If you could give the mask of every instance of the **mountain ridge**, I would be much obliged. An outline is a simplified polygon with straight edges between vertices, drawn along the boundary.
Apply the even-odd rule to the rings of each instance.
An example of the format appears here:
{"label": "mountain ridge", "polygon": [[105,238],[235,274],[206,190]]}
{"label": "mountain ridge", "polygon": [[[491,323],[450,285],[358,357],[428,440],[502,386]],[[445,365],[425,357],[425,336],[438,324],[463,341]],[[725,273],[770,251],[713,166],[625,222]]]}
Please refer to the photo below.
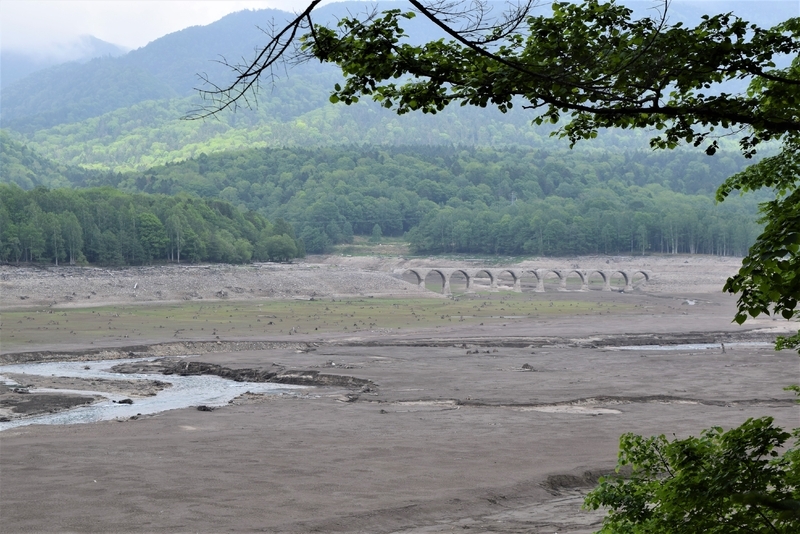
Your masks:
{"label": "mountain ridge", "polygon": [[[242,58],[247,62],[257,47],[264,44],[266,37],[259,28],[273,21],[277,26],[294,15],[285,11],[267,9],[232,13],[209,25],[190,27],[168,34],[122,56],[108,61],[90,62],[91,67],[73,63],[56,71],[49,69],[14,83],[0,91],[0,118],[4,127],[26,132],[93,117],[143,101],[163,98],[169,93],[175,97],[190,96],[201,83],[198,74],[205,73],[213,82],[224,83],[231,75],[231,70],[219,61],[221,57],[234,62]],[[724,10],[737,9],[745,17],[763,25],[770,21],[779,21],[783,17],[800,14],[800,10],[795,3],[772,0],[760,3],[758,10],[746,2],[725,2]],[[316,20],[325,22],[352,11],[363,12],[367,7],[358,1],[326,4],[318,10]],[[671,20],[696,20],[705,9],[687,3],[673,2],[669,16]],[[420,40],[425,41],[442,35],[429,21],[417,16],[408,23]],[[305,76],[320,73],[326,84],[335,67],[304,64],[291,70]],[[650,2],[628,2],[638,15],[653,15],[645,6]],[[130,84],[134,77],[127,70],[143,77],[141,89],[131,91]],[[403,3],[379,3],[377,9],[404,7]],[[64,90],[74,86],[82,87],[80,93]],[[87,105],[89,101],[96,103],[94,107]],[[80,83],[89,79],[93,84]]]}
{"label": "mountain ridge", "polygon": [[39,52],[26,49],[0,49],[0,90],[29,75],[47,68],[71,62],[84,63],[98,57],[117,57],[125,54],[130,50],[119,45],[105,41],[91,35],[82,35],[76,39],[64,44],[56,51]]}

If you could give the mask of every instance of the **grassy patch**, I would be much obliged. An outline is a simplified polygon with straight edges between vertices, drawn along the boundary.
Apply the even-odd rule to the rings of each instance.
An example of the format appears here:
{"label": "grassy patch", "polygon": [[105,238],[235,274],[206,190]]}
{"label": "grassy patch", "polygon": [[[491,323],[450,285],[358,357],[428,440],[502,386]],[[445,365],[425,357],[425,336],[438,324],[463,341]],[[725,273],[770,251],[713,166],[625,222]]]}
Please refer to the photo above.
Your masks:
{"label": "grassy patch", "polygon": [[146,340],[221,339],[247,337],[265,338],[284,335],[381,330],[440,328],[460,323],[473,324],[501,324],[511,319],[534,318],[631,312],[634,305],[609,302],[593,302],[563,293],[559,295],[502,292],[469,294],[452,299],[414,298],[365,298],[310,300],[189,302],[176,304],[122,305],[92,308],[60,309],[43,308],[2,312],[1,334],[4,350],[22,350],[33,344],[109,343],[128,340],[133,344]]}
{"label": "grassy patch", "polygon": [[334,255],[353,256],[408,256],[410,252],[408,242],[400,238],[390,238],[384,237],[377,243],[370,242],[368,238],[361,236],[355,236],[352,244],[345,244],[335,245],[330,252]]}

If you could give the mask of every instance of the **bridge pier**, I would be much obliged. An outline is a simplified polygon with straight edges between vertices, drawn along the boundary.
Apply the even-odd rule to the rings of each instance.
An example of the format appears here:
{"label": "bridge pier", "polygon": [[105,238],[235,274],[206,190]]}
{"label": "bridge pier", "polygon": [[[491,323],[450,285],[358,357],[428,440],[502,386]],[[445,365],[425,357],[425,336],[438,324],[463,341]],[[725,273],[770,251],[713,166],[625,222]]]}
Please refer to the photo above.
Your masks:
{"label": "bridge pier", "polygon": [[625,283],[624,288],[621,290],[624,292],[633,290],[633,277],[631,273],[626,271],[622,271],[621,274],[623,275]]}

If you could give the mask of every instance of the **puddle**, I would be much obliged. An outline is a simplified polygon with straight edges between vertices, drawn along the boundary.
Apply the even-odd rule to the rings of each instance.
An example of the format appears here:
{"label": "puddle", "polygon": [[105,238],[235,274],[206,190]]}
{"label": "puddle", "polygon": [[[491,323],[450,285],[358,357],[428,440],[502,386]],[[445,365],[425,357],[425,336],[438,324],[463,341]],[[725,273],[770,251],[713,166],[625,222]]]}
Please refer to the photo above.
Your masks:
{"label": "puddle", "polygon": [[[721,350],[721,343],[704,343],[702,344],[688,344],[666,345],[640,345],[628,346],[608,347],[609,350],[631,350],[654,351],[674,351],[697,350],[713,350],[711,349]],[[768,342],[733,342],[724,344],[726,349],[730,348],[745,347],[773,347],[775,344]]]}
{"label": "puddle", "polygon": [[111,367],[118,364],[153,360],[154,358],[133,359],[80,362],[54,362],[0,366],[0,379],[8,384],[17,384],[4,377],[2,373],[8,373],[92,379],[137,380],[157,380],[172,384],[151,397],[133,398],[133,404],[119,404],[114,402],[128,397],[124,395],[98,391],[47,389],[43,388],[31,389],[32,393],[70,393],[90,395],[100,395],[108,399],[90,406],[84,406],[57,413],[24,418],[0,423],[0,431],[33,424],[77,424],[128,418],[132,416],[153,414],[169,410],[201,405],[214,406],[223,406],[236,397],[247,392],[262,394],[283,394],[301,390],[308,387],[282,384],[247,382],[238,382],[211,375],[187,376],[152,374],[123,374],[110,371]]}

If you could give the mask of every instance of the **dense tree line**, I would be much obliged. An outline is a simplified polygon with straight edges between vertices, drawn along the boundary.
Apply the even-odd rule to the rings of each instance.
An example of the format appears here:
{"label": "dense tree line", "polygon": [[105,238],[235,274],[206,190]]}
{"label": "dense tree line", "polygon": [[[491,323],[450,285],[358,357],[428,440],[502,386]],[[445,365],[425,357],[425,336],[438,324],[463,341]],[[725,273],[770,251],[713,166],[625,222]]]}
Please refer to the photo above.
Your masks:
{"label": "dense tree line", "polygon": [[[612,151],[579,148],[571,151],[430,146],[406,147],[334,147],[311,149],[256,149],[207,155],[138,172],[118,173],[88,170],[53,162],[6,135],[2,135],[2,180],[29,189],[35,186],[112,187],[132,193],[164,195],[185,194],[232,204],[238,213],[257,212],[263,217],[286,219],[298,230],[298,240],[309,252],[324,252],[334,244],[351,242],[354,236],[406,236],[418,253],[462,252],[467,253],[563,255],[594,253],[702,253],[744,255],[757,234],[757,198],[736,199],[717,206],[710,195],[718,184],[744,167],[744,159],[734,154],[719,154],[713,158],[692,152]],[[150,260],[135,248],[115,258],[90,251],[83,256],[91,262],[139,263]],[[54,260],[52,249],[12,249],[6,239],[3,259],[12,261],[42,255]],[[226,261],[244,261],[248,254],[224,255]],[[199,251],[191,260],[223,257]],[[256,260],[266,258],[255,250],[257,240],[241,235],[252,244]],[[163,209],[157,216],[166,225]]]}
{"label": "dense tree line", "polygon": [[433,253],[450,252],[496,254],[525,254],[557,256],[591,254],[699,253],[744,256],[759,232],[759,226],[753,221],[754,202],[717,206],[706,196],[676,193],[656,184],[640,187],[613,183],[606,187],[594,187],[578,198],[551,196],[546,199],[489,206],[479,199],[471,202],[454,201],[430,211],[407,236],[417,252]]}
{"label": "dense tree line", "polygon": [[253,260],[286,261],[304,254],[302,243],[296,239],[291,225],[279,219],[272,223],[256,212],[239,210],[227,202],[217,199],[198,199],[183,195],[172,196],[128,193],[110,188],[70,189],[50,190],[41,186],[27,192],[14,184],[0,184],[0,261],[15,262],[44,262],[77,264],[92,263],[111,265],[130,265],[151,263],[155,261],[244,263]]}
{"label": "dense tree line", "polygon": [[670,252],[744,255],[758,231],[756,199],[742,199],[716,206],[711,195],[724,178],[744,168],[744,159],[736,155],[719,154],[713,158],[687,151],[668,152],[584,150],[563,151],[458,147],[331,147],[315,149],[258,149],[209,155],[136,173],[98,175],[87,180],[94,185],[109,185],[130,191],[170,194],[183,192],[226,200],[244,210],[256,210],[266,216],[283,218],[293,223],[309,252],[322,252],[332,245],[351,241],[354,235],[372,236],[377,231],[384,236],[407,236],[417,252],[465,252],[562,255],[590,253]]}

